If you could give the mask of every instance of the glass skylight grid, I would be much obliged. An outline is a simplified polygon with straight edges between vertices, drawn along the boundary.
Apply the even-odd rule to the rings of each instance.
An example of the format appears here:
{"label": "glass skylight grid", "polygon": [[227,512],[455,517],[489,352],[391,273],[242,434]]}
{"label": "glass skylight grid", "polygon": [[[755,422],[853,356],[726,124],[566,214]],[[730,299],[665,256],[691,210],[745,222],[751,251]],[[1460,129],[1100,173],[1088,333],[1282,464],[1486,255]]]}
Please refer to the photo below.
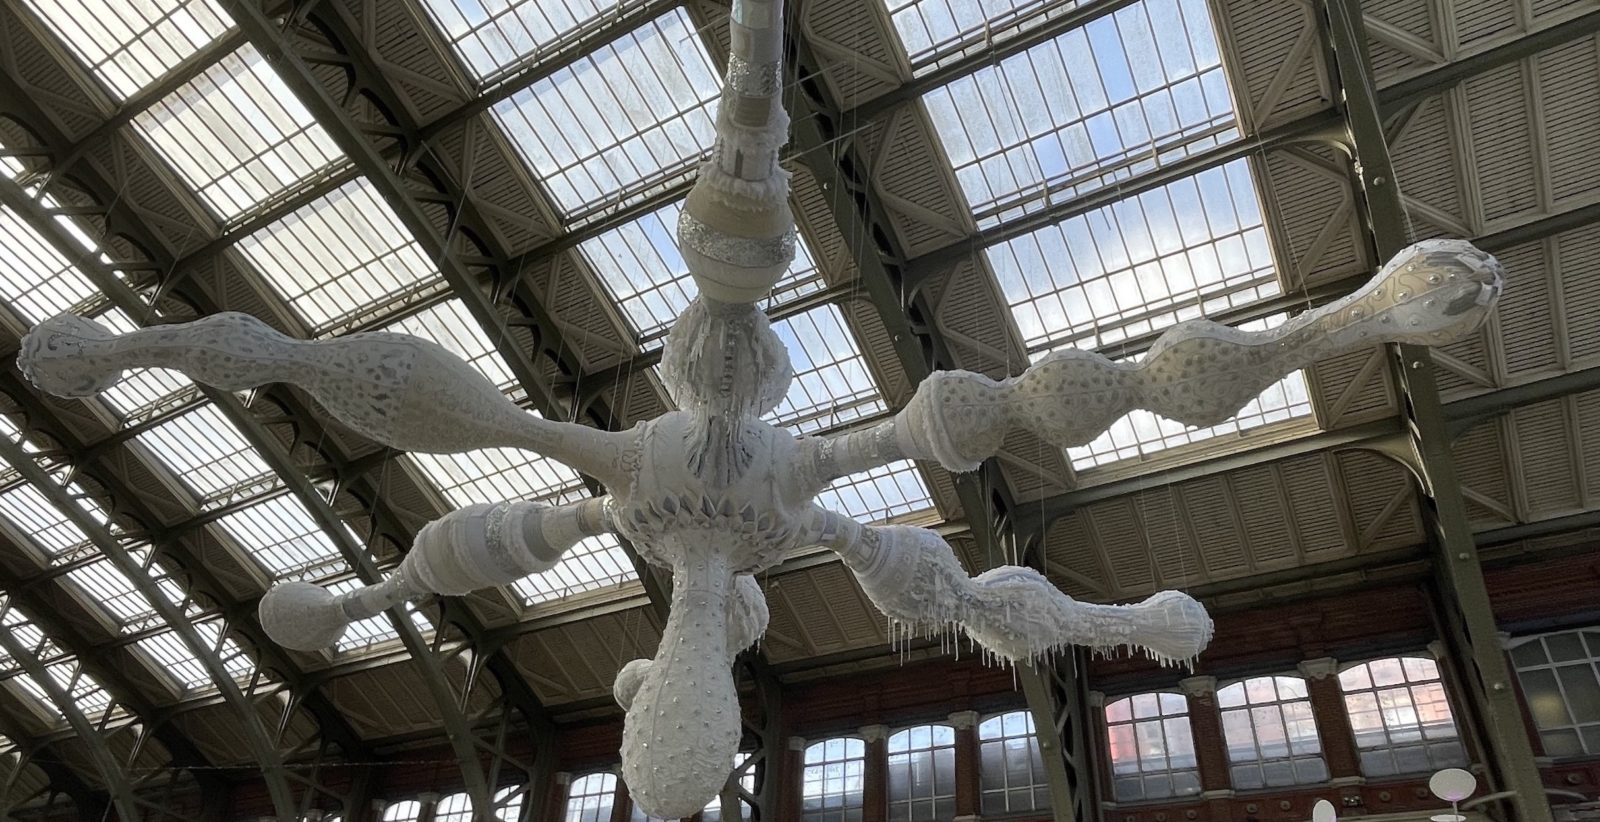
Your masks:
{"label": "glass skylight grid", "polygon": [[133,123],[222,221],[229,221],[268,199],[344,159],[342,153],[257,50],[248,43],[136,117]]}
{"label": "glass skylight grid", "polygon": [[517,381],[492,341],[488,339],[482,325],[470,315],[464,303],[455,297],[386,324],[383,330],[421,337],[439,344],[465,360],[487,379],[505,392],[517,385]]}
{"label": "glass skylight grid", "polygon": [[1267,234],[1247,161],[1239,160],[984,249],[1029,352],[1062,346],[1099,349],[1178,322],[1267,299],[1280,293]]}
{"label": "glass skylight grid", "polygon": [[886,6],[909,59],[919,74],[937,67],[942,60],[992,45],[1004,33],[1024,30],[1076,7],[1076,0],[886,0]]}
{"label": "glass skylight grid", "polygon": [[[160,621],[150,600],[136,588],[135,583],[108,560],[99,560],[67,571],[67,578],[124,630],[140,630],[157,625]],[[185,598],[184,592],[172,578],[158,578],[157,587],[172,604],[181,604]]]}
{"label": "glass skylight grid", "polygon": [[[144,416],[181,403],[198,394],[198,388],[179,372],[165,369],[135,369],[124,373],[123,379],[98,397],[123,421]],[[113,308],[97,316],[95,320],[119,335],[137,331],[139,326],[121,310]]]}
{"label": "glass skylight grid", "polygon": [[710,149],[714,134],[713,105],[721,88],[701,35],[696,32],[686,10],[679,7],[595,50],[495,106],[493,114],[565,216],[575,222],[607,208],[620,207],[689,172]]}
{"label": "glass skylight grid", "polygon": [[788,426],[803,434],[838,426],[860,418],[885,411],[886,406],[867,368],[865,360],[837,305],[825,304],[797,315],[772,322],[772,328],[788,351],[794,373],[793,381],[785,398],[766,419],[775,424]]}
{"label": "glass skylight grid", "polygon": [[512,588],[523,598],[525,604],[531,605],[560,599],[569,595],[618,585],[638,578],[634,567],[614,535],[605,534],[582,540],[565,554],[557,565],[549,571],[521,578],[512,584]]}
{"label": "glass skylight grid", "polygon": [[64,44],[122,99],[130,96],[163,75],[234,25],[214,0],[142,0],[136,4],[111,0],[27,0],[28,6],[46,22]]}
{"label": "glass skylight grid", "polygon": [[0,494],[0,513],[18,533],[24,536],[53,560],[88,543],[89,537],[51,503],[43,493],[30,484],[22,483]]}
{"label": "glass skylight grid", "polygon": [[930,510],[933,506],[932,499],[921,474],[912,462],[903,460],[835,480],[829,487],[818,495],[815,502],[822,507],[847,515],[861,522],[882,522],[899,516]]}
{"label": "glass skylight grid", "polygon": [[627,0],[566,0],[557,4],[535,0],[423,0],[424,4],[474,75],[481,81],[496,75],[562,43],[591,23],[620,8]]}
{"label": "glass skylight grid", "polygon": [[[680,200],[579,244],[579,249],[610,295],[619,305],[640,339],[646,342],[659,340],[698,293],[677,245],[676,229],[683,204]],[[794,261],[782,280],[774,288],[772,296],[763,303],[763,309],[822,289],[824,283],[803,237],[798,239]]]}
{"label": "glass skylight grid", "polygon": [[[1296,371],[1270,386],[1232,418],[1217,425],[1203,428],[1186,426],[1144,410],[1136,410],[1119,419],[1106,431],[1089,444],[1067,449],[1068,456],[1075,469],[1081,470],[1133,458],[1147,458],[1172,447],[1201,442],[1228,435],[1238,436],[1249,430],[1274,423],[1308,417],[1312,409],[1303,371]],[[1238,326],[1245,330],[1264,330],[1282,323],[1287,317],[1281,314]]]}
{"label": "glass skylight grid", "polygon": [[218,519],[218,524],[273,580],[318,578],[349,569],[338,549],[305,507],[292,496],[283,494]]}
{"label": "glass skylight grid", "polygon": [[[181,692],[214,688],[217,684],[208,672],[204,664],[175,632],[169,631],[138,641],[138,647],[151,657],[157,668],[165,672],[176,684]],[[243,681],[252,676],[256,667],[254,660],[231,638],[223,639],[220,634],[220,627],[216,621],[195,622],[194,627],[206,645],[217,653],[224,668],[236,681]]]}
{"label": "glass skylight grid", "polygon": [[[47,664],[46,673],[54,682],[69,694],[73,702],[86,717],[93,719],[99,716],[109,707],[111,700],[109,695],[90,674],[80,669],[82,665],[75,659]],[[18,676],[19,684],[55,715],[61,718],[62,712],[43,686],[29,675]]]}
{"label": "glass skylight grid", "polygon": [[[386,611],[372,617],[352,622],[338,640],[335,647],[336,652],[341,653],[364,649],[398,638],[398,633]],[[404,608],[419,632],[426,634],[433,630],[432,623],[411,603],[406,603]],[[359,579],[346,579],[326,586],[327,590],[336,595],[341,595],[364,585]]]}
{"label": "glass skylight grid", "polygon": [[1236,134],[1236,115],[1221,64],[1216,38],[1204,0],[1143,0],[924,95],[924,102],[973,213],[984,227],[1084,193]]}
{"label": "glass skylight grid", "polygon": [[239,239],[238,247],[272,289],[290,305],[314,333],[358,316],[377,313],[407,292],[440,278],[435,267],[423,254],[392,209],[365,178],[357,178],[264,229]]}
{"label": "glass skylight grid", "polygon": [[11,209],[0,207],[0,237],[7,239],[0,247],[0,295],[24,323],[31,326],[60,313],[83,306],[97,297],[99,292],[82,273],[31,226]]}
{"label": "glass skylight grid", "polygon": [[277,476],[218,407],[208,403],[139,434],[135,439],[195,495],[196,500],[203,509],[234,499],[251,496],[276,486]]}

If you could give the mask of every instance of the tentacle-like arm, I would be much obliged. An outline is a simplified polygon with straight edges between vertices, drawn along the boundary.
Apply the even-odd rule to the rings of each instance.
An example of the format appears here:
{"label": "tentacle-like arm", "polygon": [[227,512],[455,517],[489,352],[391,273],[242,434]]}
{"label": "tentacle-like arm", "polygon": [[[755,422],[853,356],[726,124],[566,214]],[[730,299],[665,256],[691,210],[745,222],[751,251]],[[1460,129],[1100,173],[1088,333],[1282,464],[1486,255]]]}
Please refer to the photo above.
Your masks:
{"label": "tentacle-like arm", "polygon": [[895,418],[876,427],[810,445],[816,475],[824,481],[902,458],[934,459],[950,470],[970,471],[998,450],[1007,432],[1020,427],[1061,448],[1090,443],[1120,417],[1133,409],[1146,409],[1187,425],[1208,426],[1224,421],[1277,380],[1320,359],[1388,342],[1443,346],[1477,329],[1493,308],[1502,289],[1502,269],[1494,258],[1463,241],[1431,240],[1414,245],[1395,257],[1365,286],[1341,300],[1304,313],[1269,331],[1246,332],[1202,320],[1179,324],[1162,335],[1139,363],[1115,363],[1096,353],[1071,350],[1054,352],[1018,376],[998,382],[970,372],[937,372],[921,384],[911,402]]}
{"label": "tentacle-like arm", "polygon": [[715,142],[711,158],[703,165],[682,213],[678,229],[680,249],[702,295],[721,303],[751,303],[763,298],[788,268],[795,249],[795,223],[788,202],[789,174],[779,166],[779,148],[787,142],[789,120],[782,104],[783,0],[737,0],[732,4],[730,57],[717,118]]}
{"label": "tentacle-like arm", "polygon": [[1101,605],[1074,601],[1035,570],[1016,566],[996,567],[974,578],[967,575],[949,545],[933,531],[903,526],[865,527],[842,515],[816,507],[812,526],[818,543],[838,552],[875,605],[890,618],[913,628],[938,629],[957,627],[996,655],[1012,660],[1027,660],[1072,644],[1101,649],[1136,648],[1165,663],[1192,660],[1204,649],[1212,636],[1212,622],[1201,604],[1182,592],[1165,591],[1132,605]]}
{"label": "tentacle-like arm", "polygon": [[258,605],[261,622],[270,639],[285,647],[310,651],[332,646],[351,622],[374,616],[395,605],[429,594],[460,595],[484,588],[507,584],[528,575],[548,571],[577,541],[610,531],[605,499],[597,498],[553,508],[526,501],[466,506],[424,526],[399,567],[381,582],[337,596],[318,586],[303,582],[283,582],[271,588]]}
{"label": "tentacle-like arm", "polygon": [[495,446],[519,447],[552,457],[608,483],[623,480],[619,459],[628,435],[546,420],[521,410],[461,358],[433,342],[410,335],[376,332],[319,341],[304,341],[286,337],[252,316],[230,311],[187,323],[157,326],[118,336],[92,320],[63,314],[38,325],[25,336],[18,361],[23,373],[44,391],[63,397],[87,397],[112,387],[127,369],[146,367],[175,369],[206,385],[232,392],[280,381],[304,388],[338,420],[379,442],[404,450],[445,453]]}

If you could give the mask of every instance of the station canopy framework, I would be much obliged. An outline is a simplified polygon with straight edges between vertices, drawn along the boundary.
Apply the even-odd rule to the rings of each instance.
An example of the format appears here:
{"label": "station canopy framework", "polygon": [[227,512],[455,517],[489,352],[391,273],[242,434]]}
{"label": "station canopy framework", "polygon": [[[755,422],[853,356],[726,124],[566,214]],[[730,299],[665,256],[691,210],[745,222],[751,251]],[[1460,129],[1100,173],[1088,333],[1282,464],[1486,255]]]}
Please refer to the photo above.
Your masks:
{"label": "station canopy framework", "polygon": [[[259,765],[279,809],[367,790],[351,775],[305,777],[305,761],[373,761],[381,752],[448,740],[461,758],[546,775],[559,723],[611,714],[610,683],[626,661],[652,655],[664,622],[666,581],[616,538],[588,539],[546,575],[360,622],[326,653],[288,652],[265,640],[254,605],[277,580],[357,585],[396,565],[420,526],[459,506],[517,498],[566,503],[605,491],[565,465],[507,448],[450,456],[396,453],[355,436],[298,392],[278,385],[238,394],[205,390],[170,372],[141,371],[98,399],[66,403],[36,392],[12,363],[21,333],[46,317],[73,310],[119,330],[239,310],[307,340],[380,329],[423,335],[456,352],[532,413],[621,430],[670,407],[656,372],[664,334],[696,292],[673,241],[678,210],[710,142],[727,48],[726,4],[710,0],[319,0],[8,0],[0,5],[0,427],[0,762],[13,773],[3,807],[38,805],[59,794],[156,809],[160,792],[213,784],[229,766]],[[1086,0],[791,0],[788,99],[795,127],[786,153],[801,236],[793,266],[764,305],[795,362],[795,384],[769,420],[806,436],[844,432],[891,416],[932,368],[964,368],[1000,378],[1061,347],[1137,360],[1163,329],[1197,316],[1260,329],[1337,298],[1368,278],[1394,238],[1467,237],[1500,256],[1510,274],[1501,311],[1476,337],[1436,353],[1424,399],[1382,348],[1323,362],[1278,382],[1227,424],[1195,430],[1137,411],[1090,444],[1062,451],[1020,434],[974,475],[904,463],[839,480],[818,502],[862,520],[939,528],[974,572],[1007,561],[1035,565],[1075,598],[1119,602],[1178,587],[1224,609],[1426,572],[1442,534],[1470,534],[1490,561],[1570,546],[1600,511],[1600,334],[1587,319],[1600,310],[1600,173],[1586,148],[1600,120],[1600,3],[1595,0]],[[770,688],[892,662],[889,628],[831,554],[805,549],[762,577],[773,618],[749,678]],[[1444,463],[1459,477],[1460,505],[1437,506],[1424,479]],[[1438,446],[1417,465],[1392,458],[1409,437]],[[1360,33],[1356,58],[1339,51],[1337,31]],[[465,778],[487,796],[497,769]]]}

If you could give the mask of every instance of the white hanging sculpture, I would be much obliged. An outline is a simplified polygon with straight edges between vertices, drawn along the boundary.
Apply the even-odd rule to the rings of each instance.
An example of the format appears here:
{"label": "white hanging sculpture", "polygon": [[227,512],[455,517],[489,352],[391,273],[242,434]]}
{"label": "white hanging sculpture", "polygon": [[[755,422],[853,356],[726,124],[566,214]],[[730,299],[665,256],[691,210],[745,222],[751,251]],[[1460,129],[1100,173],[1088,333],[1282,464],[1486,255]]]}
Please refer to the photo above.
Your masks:
{"label": "white hanging sculpture", "polygon": [[841,436],[797,436],[760,420],[784,398],[792,375],[787,352],[756,305],[791,262],[796,233],[778,150],[786,141],[788,119],[781,105],[782,0],[735,0],[732,13],[732,52],[718,116],[716,145],[681,213],[679,245],[701,294],[676,322],[666,343],[661,376],[679,409],[620,433],[543,419],[521,410],[464,361],[433,342],[397,333],[363,333],[324,341],[291,340],[246,314],[227,313],[117,336],[88,319],[63,314],[34,328],[24,339],[19,366],[43,390],[64,397],[88,397],[111,387],[128,368],[166,367],[230,392],[283,381],[309,392],[338,420],[382,444],[404,450],[447,454],[494,446],[518,447],[559,460],[604,483],[610,496],[555,508],[519,500],[462,508],[424,527],[398,570],[380,583],[339,596],[300,581],[278,584],[261,600],[260,619],[270,637],[288,647],[313,651],[333,644],[349,623],[426,594],[458,595],[550,569],[578,540],[610,531],[628,538],[646,560],[672,571],[671,612],[655,658],[625,665],[613,689],[626,714],[622,771],[639,806],[657,818],[690,817],[723,787],[741,735],[731,660],[764,632],[769,614],[754,575],[806,545],[837,551],[873,602],[892,619],[910,628],[959,629],[1001,658],[1023,661],[1068,645],[1137,648],[1163,661],[1191,660],[1208,644],[1213,625],[1200,603],[1171,590],[1130,606],[1077,603],[1028,567],[999,567],[971,579],[940,535],[920,528],[864,525],[812,502],[835,479],[906,458],[934,461],[953,471],[969,471],[997,452],[1008,431],[1022,429],[1059,448],[1087,444],[1125,413],[1141,407],[1190,426],[1221,423],[1279,378],[1324,357],[1391,341],[1435,345],[1457,340],[1483,322],[1501,292],[1501,269],[1493,258],[1458,240],[1420,242],[1391,261],[1362,290],[1266,331],[1246,332],[1205,321],[1184,322],[1165,333],[1139,364],[1115,363],[1094,352],[1062,350],[1006,381],[962,371],[934,373],[891,421]]}

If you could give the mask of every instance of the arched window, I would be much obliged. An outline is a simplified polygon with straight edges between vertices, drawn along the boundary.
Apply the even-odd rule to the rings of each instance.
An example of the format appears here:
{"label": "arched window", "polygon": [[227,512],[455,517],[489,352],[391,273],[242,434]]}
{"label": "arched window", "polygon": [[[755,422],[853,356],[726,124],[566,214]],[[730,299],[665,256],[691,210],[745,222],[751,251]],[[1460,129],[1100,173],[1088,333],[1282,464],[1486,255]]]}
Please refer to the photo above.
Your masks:
{"label": "arched window", "polygon": [[1233,787],[1241,790],[1323,782],[1328,778],[1305,681],[1297,677],[1263,676],[1238,682],[1218,690],[1217,697],[1230,764]]}
{"label": "arched window", "polygon": [[983,814],[1002,814],[1049,808],[1049,792],[1031,713],[1023,710],[992,717],[979,724],[980,756],[981,806]]}
{"label": "arched window", "polygon": [[1347,668],[1339,677],[1364,776],[1372,777],[1429,772],[1468,764],[1435,660],[1417,657],[1398,657],[1370,661]]}
{"label": "arched window", "polygon": [[470,796],[465,792],[459,792],[442,797],[435,806],[434,819],[438,822],[471,822],[473,810]]}
{"label": "arched window", "polygon": [[1510,649],[1513,661],[1546,755],[1555,756],[1600,755],[1600,629],[1590,628],[1519,639]]}
{"label": "arched window", "polygon": [[888,818],[894,822],[946,822],[955,816],[955,729],[947,725],[922,725],[901,730],[888,737]]}
{"label": "arched window", "polygon": [[1105,712],[1115,800],[1122,802],[1199,794],[1200,784],[1194,746],[1187,710],[1187,699],[1179,693],[1146,693],[1123,698],[1106,705]]}
{"label": "arched window", "polygon": [[835,738],[812,744],[806,748],[804,759],[802,819],[812,822],[860,822],[863,816],[863,779],[865,760],[865,742],[855,738]]}
{"label": "arched window", "polygon": [[[740,772],[739,783],[744,790],[753,793],[755,789],[755,771],[754,766],[745,768],[752,754],[747,752],[740,752],[735,755],[733,768],[733,772]],[[702,811],[700,816],[701,822],[722,822],[721,795],[711,800]],[[741,798],[739,802],[743,819],[750,819],[753,815],[753,808],[749,803]]]}
{"label": "arched window", "polygon": [[503,788],[494,794],[495,810],[495,818],[504,822],[514,822],[520,818],[521,811],[527,795],[527,785],[516,785]]}
{"label": "arched window", "polygon": [[617,775],[610,773],[595,773],[576,779],[570,784],[566,806],[565,822],[609,822],[612,815],[617,785]]}
{"label": "arched window", "polygon": [[381,816],[382,822],[417,822],[421,813],[421,803],[414,800],[407,800],[389,804],[385,807]]}

